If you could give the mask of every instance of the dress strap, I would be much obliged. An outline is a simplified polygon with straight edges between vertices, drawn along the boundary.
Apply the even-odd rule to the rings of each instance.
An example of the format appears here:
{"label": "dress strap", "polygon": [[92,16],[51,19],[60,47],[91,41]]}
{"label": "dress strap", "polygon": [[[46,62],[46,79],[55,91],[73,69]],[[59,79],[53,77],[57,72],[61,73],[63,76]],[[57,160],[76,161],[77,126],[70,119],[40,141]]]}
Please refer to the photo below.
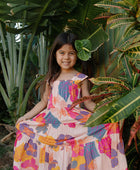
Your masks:
{"label": "dress strap", "polygon": [[88,77],[88,76],[82,73],[78,72],[72,79],[73,81],[77,80],[82,81]]}

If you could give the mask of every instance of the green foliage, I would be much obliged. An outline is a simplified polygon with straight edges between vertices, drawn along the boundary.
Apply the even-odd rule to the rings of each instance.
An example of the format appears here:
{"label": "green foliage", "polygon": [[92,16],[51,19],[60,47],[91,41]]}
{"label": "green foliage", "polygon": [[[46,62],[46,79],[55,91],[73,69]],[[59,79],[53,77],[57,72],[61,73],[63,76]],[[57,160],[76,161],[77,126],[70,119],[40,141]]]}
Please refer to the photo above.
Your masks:
{"label": "green foliage", "polygon": [[[107,46],[104,45],[109,45],[110,48],[108,52],[106,57],[109,57],[104,61],[108,61],[106,67],[103,65],[106,70],[104,72],[106,77],[97,78],[97,80],[93,78],[91,80],[94,86],[91,91],[91,95],[101,93],[105,94],[110,92],[109,96],[106,98],[95,99],[94,101],[98,103],[93,114],[87,122],[87,126],[93,126],[98,125],[103,123],[114,122],[126,119],[127,128],[125,127],[124,131],[127,131],[127,135],[124,138],[126,143],[132,141],[134,137],[136,139],[136,132],[139,139],[140,129],[139,122],[137,121],[139,117],[140,89],[140,57],[139,53],[140,49],[140,31],[140,22],[139,18],[140,16],[139,1],[130,0],[120,1],[113,1],[102,1],[94,5],[108,9],[108,13],[104,13],[96,18],[108,18],[107,23],[109,27],[109,42],[104,44],[102,48]],[[132,142],[132,146],[127,150],[126,155],[129,169],[137,169],[139,162],[139,156],[137,153],[136,148]],[[136,120],[134,127],[135,131],[130,132],[130,129],[129,120],[128,118],[134,116],[134,121]],[[119,81],[112,81],[112,77],[119,78]],[[135,142],[139,148],[139,140],[137,143]],[[131,137],[130,133],[134,134]],[[111,32],[110,27],[112,30]]]}
{"label": "green foliage", "polygon": [[[133,144],[130,148],[126,153],[126,156],[128,164],[128,169],[131,170],[137,169],[139,166],[140,158],[139,157],[139,153],[137,153],[135,145]],[[140,150],[140,142],[139,140],[137,144],[138,150]]]}
{"label": "green foliage", "polygon": [[6,105],[8,109],[9,115],[10,117],[6,119],[6,118],[2,120],[6,122],[11,124],[15,123],[19,116],[23,115],[24,114],[28,99],[31,92],[36,83],[43,77],[41,76],[37,77],[33,82],[27,91],[25,96],[24,97],[21,101],[19,100],[23,92],[22,90],[22,93],[20,88],[24,85],[24,82],[22,82],[22,75],[26,68],[27,67],[23,68],[23,64],[25,64],[23,61],[23,56],[25,52],[23,45],[24,40],[23,35],[21,35],[20,40],[20,42],[16,42],[15,36],[11,33],[6,32],[3,26],[0,23],[0,35],[2,42],[0,50],[0,62],[3,73],[4,80],[6,88],[0,83],[0,91]]}
{"label": "green foliage", "polygon": [[[107,8],[109,13],[111,13],[108,22],[111,23],[111,27],[113,28],[124,25],[128,25],[130,26],[129,29],[134,29],[139,30],[140,28],[139,18],[140,16],[138,2],[138,0],[137,0],[134,2],[133,2],[130,0],[115,2],[107,0],[103,0],[105,1],[100,1],[100,2],[95,4],[96,6],[101,7]],[[115,10],[118,9],[120,10]]]}
{"label": "green foliage", "polygon": [[[32,55],[34,51],[34,55],[38,56],[38,61],[40,70],[40,74],[46,73],[47,69],[45,64],[49,50],[46,50],[45,47],[49,49],[51,45],[53,40],[56,35],[64,30],[68,27],[69,30],[76,33],[77,27],[81,28],[82,33],[85,32],[85,34],[80,33],[77,35],[83,35],[86,39],[87,37],[91,40],[95,38],[94,35],[100,39],[99,43],[95,46],[94,50],[100,46],[107,38],[107,34],[105,32],[99,24],[94,24],[91,20],[99,14],[105,10],[94,6],[95,1],[83,1],[81,2],[77,0],[69,1],[71,0],[61,1],[63,0],[58,1],[54,0],[44,1],[31,0],[29,1],[21,0],[20,2],[16,0],[2,0],[0,3],[1,4],[0,9],[1,14],[0,19],[1,23],[6,23],[0,29],[1,33],[2,47],[0,60],[5,81],[6,89],[0,84],[0,90],[3,98],[12,117],[12,121],[15,122],[18,117],[24,114],[26,107],[28,98],[33,86],[43,77],[41,76],[34,80],[34,81],[29,88],[26,94],[24,94],[24,87],[27,64],[28,59],[31,54],[31,48],[33,47]],[[16,43],[14,34],[20,34],[20,41]],[[24,37],[28,37],[30,39],[24,47]],[[19,23],[20,21],[21,28],[15,28],[15,23]],[[13,90],[17,89],[16,94],[13,99]],[[87,48],[83,47],[82,52]],[[37,48],[33,45],[37,43]],[[89,51],[88,58],[90,58],[90,53]],[[87,61],[87,57],[83,58]],[[104,36],[97,36],[101,34]],[[35,38],[35,37],[37,37],[37,42]],[[82,11],[82,16],[80,15]],[[94,11],[98,11],[97,13]],[[83,9],[83,11],[80,10]],[[71,24],[74,23],[74,25]],[[33,42],[36,41],[36,43]]]}
{"label": "green foliage", "polygon": [[[139,95],[140,97],[139,90],[139,81],[140,77],[139,70],[139,54],[140,42],[139,44],[140,36],[139,38],[140,33],[138,27],[139,23],[137,19],[138,13],[137,3],[128,1],[121,1],[117,2],[109,1],[102,1],[95,4],[96,6],[101,7],[108,9],[106,16],[110,16],[107,21],[109,28],[115,29],[114,34],[116,36],[113,43],[115,42],[115,45],[110,52],[110,58],[111,64],[107,67],[106,74],[112,74],[112,71],[119,69],[117,75],[119,75],[120,79],[111,77],[107,77],[91,78],[90,80],[94,85],[91,91],[92,95],[99,92],[105,93],[110,92],[110,96],[105,99],[98,99],[98,103],[93,115],[89,119],[87,122],[87,126],[94,126],[103,123],[111,122],[115,122],[126,118],[132,114],[138,109],[139,103]],[[101,15],[102,19],[105,15]],[[96,98],[94,101],[96,102]]]}
{"label": "green foliage", "polygon": [[[100,109],[95,110],[94,114],[90,117],[86,124],[89,126],[95,126],[99,124],[98,122],[103,123],[118,122],[118,121],[126,118],[131,115],[134,111],[136,111],[139,106],[140,100],[140,87],[136,87],[136,88],[129,92],[129,93],[122,97],[122,96],[115,102],[110,104],[110,107],[109,106],[106,107],[105,106]],[[108,108],[109,107],[109,109],[107,111],[106,108]],[[104,109],[105,108],[105,111]]]}
{"label": "green foliage", "polygon": [[75,47],[76,47],[78,54],[77,52],[77,56],[82,60],[85,61],[89,59],[90,57],[91,59],[91,42],[89,40],[85,39],[81,40],[76,40],[75,43]]}
{"label": "green foliage", "polygon": [[123,81],[112,77],[100,77],[96,78],[91,78],[90,81],[94,84],[99,86],[97,87],[99,87],[104,84],[114,84],[112,85],[116,84],[121,86],[128,90],[129,90],[129,88],[127,84]]}

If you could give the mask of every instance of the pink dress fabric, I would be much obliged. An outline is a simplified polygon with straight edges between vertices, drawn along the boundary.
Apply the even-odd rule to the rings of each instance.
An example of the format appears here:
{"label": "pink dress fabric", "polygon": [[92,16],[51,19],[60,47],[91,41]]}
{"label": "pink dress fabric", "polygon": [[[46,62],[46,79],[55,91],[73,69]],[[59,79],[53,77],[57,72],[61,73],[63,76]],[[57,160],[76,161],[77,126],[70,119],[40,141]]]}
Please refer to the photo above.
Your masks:
{"label": "pink dress fabric", "polygon": [[86,74],[78,73],[70,80],[57,80],[53,82],[47,108],[37,115],[33,119],[21,122],[17,126],[17,133],[14,150],[14,160],[13,169],[16,170],[84,170],[127,170],[127,165],[123,144],[120,140],[119,135],[119,127],[118,123],[114,123],[102,124],[98,126],[92,127],[84,127],[85,123],[91,115],[92,113],[80,107],[79,105],[70,110],[71,105],[75,100],[80,98],[81,87],[80,86],[80,82],[87,78]]}

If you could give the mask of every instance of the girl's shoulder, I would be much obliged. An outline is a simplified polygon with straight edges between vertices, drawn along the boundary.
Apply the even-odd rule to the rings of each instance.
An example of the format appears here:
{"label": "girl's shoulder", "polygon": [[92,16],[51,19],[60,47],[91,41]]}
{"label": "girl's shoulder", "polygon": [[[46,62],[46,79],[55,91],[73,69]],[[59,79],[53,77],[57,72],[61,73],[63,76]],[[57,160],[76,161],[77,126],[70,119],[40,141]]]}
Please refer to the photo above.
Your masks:
{"label": "girl's shoulder", "polygon": [[88,76],[80,72],[77,72],[73,78],[71,79],[75,81],[75,80],[79,80],[82,81],[88,77]]}

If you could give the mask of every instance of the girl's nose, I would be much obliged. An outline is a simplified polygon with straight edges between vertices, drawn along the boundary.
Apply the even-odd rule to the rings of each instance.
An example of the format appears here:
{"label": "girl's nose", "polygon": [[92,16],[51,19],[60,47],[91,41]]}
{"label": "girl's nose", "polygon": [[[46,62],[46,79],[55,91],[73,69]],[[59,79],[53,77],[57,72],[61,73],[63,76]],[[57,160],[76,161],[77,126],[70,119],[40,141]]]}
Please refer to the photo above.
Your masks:
{"label": "girl's nose", "polygon": [[67,52],[64,57],[66,59],[70,58],[69,57],[69,54]]}

